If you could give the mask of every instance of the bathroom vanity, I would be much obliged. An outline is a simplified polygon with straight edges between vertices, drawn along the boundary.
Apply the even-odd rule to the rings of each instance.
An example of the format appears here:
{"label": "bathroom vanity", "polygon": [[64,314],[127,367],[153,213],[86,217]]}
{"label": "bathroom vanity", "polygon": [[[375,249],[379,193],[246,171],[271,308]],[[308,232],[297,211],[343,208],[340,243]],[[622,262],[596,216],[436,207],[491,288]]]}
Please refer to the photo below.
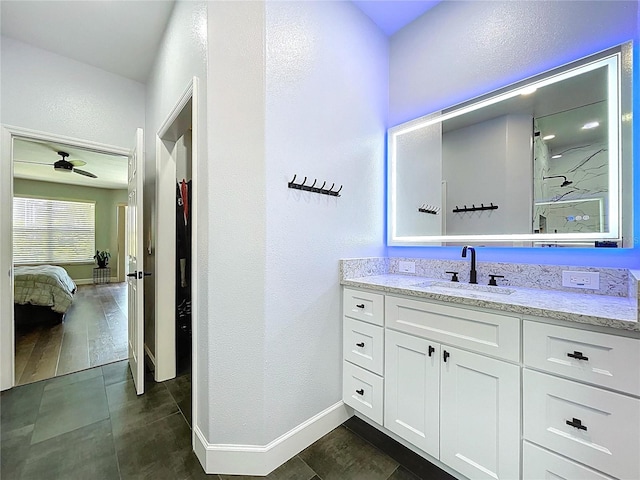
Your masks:
{"label": "bathroom vanity", "polygon": [[341,281],[343,287],[343,401],[383,431],[413,447],[435,463],[440,462],[464,477],[537,480],[543,478],[588,479],[640,479],[640,329],[638,325],[637,278],[628,272],[628,291],[611,295],[575,293],[549,288],[523,288],[513,283],[496,287],[448,281],[444,276],[432,277],[395,274],[387,259],[342,260]]}

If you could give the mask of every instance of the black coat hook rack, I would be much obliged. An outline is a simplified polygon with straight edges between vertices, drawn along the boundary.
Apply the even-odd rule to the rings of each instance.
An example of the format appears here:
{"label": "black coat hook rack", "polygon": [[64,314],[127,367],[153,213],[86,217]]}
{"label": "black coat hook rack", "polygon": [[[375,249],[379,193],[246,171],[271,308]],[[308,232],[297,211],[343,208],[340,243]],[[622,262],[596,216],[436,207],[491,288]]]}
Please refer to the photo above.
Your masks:
{"label": "black coat hook rack", "polygon": [[418,208],[418,212],[432,214],[434,215],[438,215],[441,209],[440,207],[435,207],[430,205],[424,204]]}
{"label": "black coat hook rack", "polygon": [[303,181],[300,185],[295,183],[296,177],[295,173],[293,178],[288,184],[288,188],[314,192],[315,193],[339,197],[343,186],[341,185],[339,189],[334,191],[335,183],[333,183],[329,189],[324,188],[327,182],[325,181],[320,187],[316,187],[317,179],[314,179],[314,183],[310,185],[306,185],[307,177],[305,176]]}
{"label": "black coat hook rack", "polygon": [[473,203],[472,207],[467,207],[465,204],[462,208],[458,208],[457,204],[455,209],[453,209],[453,213],[459,213],[479,211],[488,210],[493,210],[498,209],[498,206],[491,203],[490,206],[484,206],[484,204],[481,204],[481,206],[477,207]]}

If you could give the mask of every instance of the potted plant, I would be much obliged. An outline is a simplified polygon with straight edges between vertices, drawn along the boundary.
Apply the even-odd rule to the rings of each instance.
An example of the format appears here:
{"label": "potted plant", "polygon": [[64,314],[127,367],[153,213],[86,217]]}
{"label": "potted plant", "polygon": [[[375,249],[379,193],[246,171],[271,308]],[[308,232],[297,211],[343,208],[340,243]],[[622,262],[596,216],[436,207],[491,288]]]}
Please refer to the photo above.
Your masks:
{"label": "potted plant", "polygon": [[109,250],[101,251],[96,250],[96,253],[93,258],[95,259],[98,265],[98,268],[106,268],[108,264],[110,256]]}

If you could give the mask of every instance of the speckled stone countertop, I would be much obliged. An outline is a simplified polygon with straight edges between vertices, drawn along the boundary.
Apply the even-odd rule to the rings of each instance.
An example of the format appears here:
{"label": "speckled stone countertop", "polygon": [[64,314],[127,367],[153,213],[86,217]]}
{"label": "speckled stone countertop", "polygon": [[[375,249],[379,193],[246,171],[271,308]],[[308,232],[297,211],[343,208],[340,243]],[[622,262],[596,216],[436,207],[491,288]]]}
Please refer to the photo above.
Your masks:
{"label": "speckled stone countertop", "polygon": [[[473,307],[487,308],[509,313],[542,317],[631,331],[640,331],[638,320],[638,299],[626,297],[588,294],[549,290],[524,288],[509,286],[509,288],[477,286],[483,290],[473,290],[474,286],[467,287],[467,284],[454,284],[452,287],[441,279],[397,274],[382,274],[353,278],[342,278],[341,285],[446,302]],[[491,288],[503,293],[494,293]]]}

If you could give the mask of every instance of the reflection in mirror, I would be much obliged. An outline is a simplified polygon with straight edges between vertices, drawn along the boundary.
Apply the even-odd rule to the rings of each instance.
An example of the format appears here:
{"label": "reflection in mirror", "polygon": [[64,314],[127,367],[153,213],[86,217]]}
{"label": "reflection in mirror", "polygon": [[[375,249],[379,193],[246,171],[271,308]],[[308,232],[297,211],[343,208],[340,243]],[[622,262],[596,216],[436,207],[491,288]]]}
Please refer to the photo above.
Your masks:
{"label": "reflection in mirror", "polygon": [[631,44],[626,45],[555,70],[476,100],[402,124],[389,130],[388,195],[388,245],[410,245],[457,244],[471,241],[538,246],[581,243],[593,246],[596,240],[621,240],[620,169],[621,157],[620,138],[630,134],[630,124],[622,129],[621,116],[630,115],[630,102],[621,102],[621,91],[630,86],[630,71],[620,76],[623,54],[630,56]]}

